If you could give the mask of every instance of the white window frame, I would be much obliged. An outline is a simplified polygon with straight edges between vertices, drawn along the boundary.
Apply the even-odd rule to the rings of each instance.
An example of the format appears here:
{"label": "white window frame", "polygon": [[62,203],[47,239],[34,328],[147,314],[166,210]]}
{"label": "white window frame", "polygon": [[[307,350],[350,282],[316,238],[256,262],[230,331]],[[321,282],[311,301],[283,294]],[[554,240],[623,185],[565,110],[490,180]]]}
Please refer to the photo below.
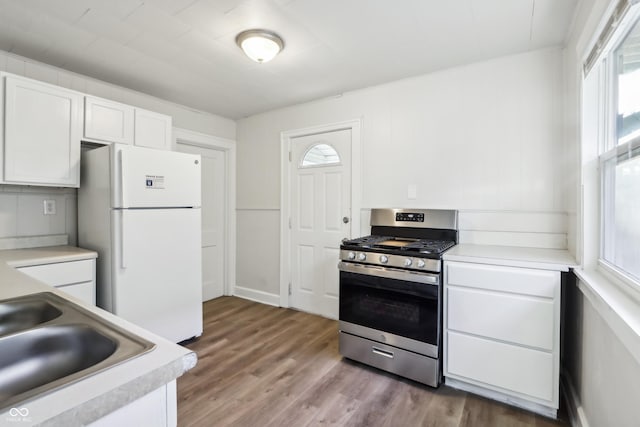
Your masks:
{"label": "white window frame", "polygon": [[[591,190],[599,192],[598,202],[600,210],[599,214],[598,230],[585,230],[585,232],[596,232],[597,239],[585,239],[586,244],[597,246],[588,251],[597,254],[596,264],[599,272],[618,284],[640,297],[640,281],[604,259],[605,221],[606,198],[612,196],[606,191],[605,162],[617,156],[622,146],[617,146],[616,118],[617,112],[617,93],[614,86],[617,71],[612,60],[613,55],[640,17],[640,4],[636,4],[629,9],[619,22],[615,25],[616,29],[605,36],[605,44],[601,45],[603,36],[596,40],[592,52],[597,49],[599,53],[597,59],[584,67],[599,67],[598,93],[599,103],[598,113],[597,150],[598,180],[599,188]],[[637,139],[624,144],[635,144]],[[582,260],[589,265],[589,260]]]}

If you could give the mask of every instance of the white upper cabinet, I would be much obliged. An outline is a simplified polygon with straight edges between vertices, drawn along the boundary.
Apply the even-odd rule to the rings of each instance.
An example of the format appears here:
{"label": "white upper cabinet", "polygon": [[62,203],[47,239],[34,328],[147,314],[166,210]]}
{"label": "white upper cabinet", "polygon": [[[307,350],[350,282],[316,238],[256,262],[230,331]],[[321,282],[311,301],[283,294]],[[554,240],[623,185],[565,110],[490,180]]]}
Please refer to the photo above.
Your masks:
{"label": "white upper cabinet", "polygon": [[103,144],[120,143],[165,150],[172,150],[172,117],[128,105],[92,96],[54,85],[0,71],[0,184],[12,184],[63,187],[79,187],[80,177],[80,153],[82,140]]}
{"label": "white upper cabinet", "polygon": [[90,96],[85,96],[85,105],[84,140],[88,141],[133,144],[134,136],[134,107],[124,104],[108,100]]}
{"label": "white upper cabinet", "polygon": [[90,96],[85,96],[85,119],[83,140],[100,143],[120,143],[165,150],[171,150],[172,117],[117,102]]}
{"label": "white upper cabinet", "polygon": [[82,134],[82,94],[53,85],[25,78],[2,73],[4,91],[3,104],[4,132],[0,132],[0,139],[2,162],[1,183],[70,187],[79,187],[80,142]]}
{"label": "white upper cabinet", "polygon": [[172,117],[142,109],[135,108],[135,131],[134,144],[137,146],[167,150],[171,150],[172,124]]}

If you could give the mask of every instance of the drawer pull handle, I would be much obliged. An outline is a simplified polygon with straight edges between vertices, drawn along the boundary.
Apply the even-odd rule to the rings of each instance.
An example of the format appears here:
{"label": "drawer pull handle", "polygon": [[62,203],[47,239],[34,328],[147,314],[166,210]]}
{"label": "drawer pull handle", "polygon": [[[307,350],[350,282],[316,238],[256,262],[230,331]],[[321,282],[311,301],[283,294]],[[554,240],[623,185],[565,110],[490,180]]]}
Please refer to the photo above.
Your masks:
{"label": "drawer pull handle", "polygon": [[375,354],[392,359],[394,358],[394,354],[392,352],[386,351],[377,347],[373,346],[375,347],[372,347],[372,352]]}

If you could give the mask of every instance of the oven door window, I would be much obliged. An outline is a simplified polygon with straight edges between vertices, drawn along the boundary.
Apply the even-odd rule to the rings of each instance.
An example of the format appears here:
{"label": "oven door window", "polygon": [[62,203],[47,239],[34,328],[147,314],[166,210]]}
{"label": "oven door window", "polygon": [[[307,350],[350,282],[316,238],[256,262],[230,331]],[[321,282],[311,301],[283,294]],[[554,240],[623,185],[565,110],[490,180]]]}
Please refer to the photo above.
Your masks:
{"label": "oven door window", "polygon": [[341,320],[408,338],[438,346],[439,300],[439,290],[438,286],[340,271],[340,299],[339,316]]}

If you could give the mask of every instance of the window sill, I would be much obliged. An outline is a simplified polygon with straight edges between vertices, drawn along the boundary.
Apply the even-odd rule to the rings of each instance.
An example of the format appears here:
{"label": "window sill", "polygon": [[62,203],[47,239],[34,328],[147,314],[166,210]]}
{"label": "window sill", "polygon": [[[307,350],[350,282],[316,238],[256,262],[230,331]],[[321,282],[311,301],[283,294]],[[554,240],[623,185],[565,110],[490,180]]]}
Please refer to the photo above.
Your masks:
{"label": "window sill", "polygon": [[575,268],[574,271],[579,280],[578,286],[582,292],[600,315],[640,365],[640,301],[628,293],[629,288],[600,270]]}

